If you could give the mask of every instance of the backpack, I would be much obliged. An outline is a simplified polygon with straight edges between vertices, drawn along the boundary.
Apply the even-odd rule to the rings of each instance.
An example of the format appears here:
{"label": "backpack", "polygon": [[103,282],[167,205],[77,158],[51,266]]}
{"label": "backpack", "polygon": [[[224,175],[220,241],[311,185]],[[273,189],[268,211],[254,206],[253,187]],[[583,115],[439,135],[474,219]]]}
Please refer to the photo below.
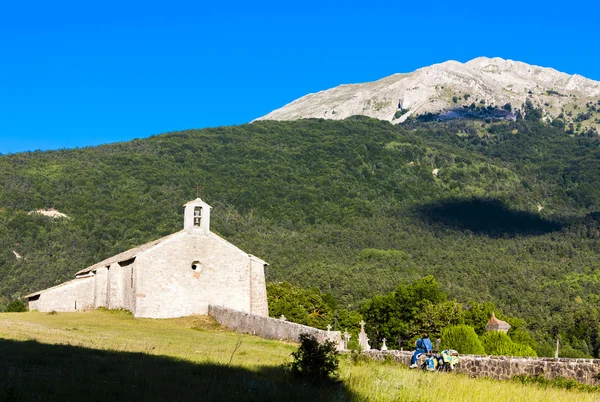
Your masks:
{"label": "backpack", "polygon": [[437,359],[432,355],[427,357],[425,363],[425,367],[427,371],[435,371],[438,364]]}

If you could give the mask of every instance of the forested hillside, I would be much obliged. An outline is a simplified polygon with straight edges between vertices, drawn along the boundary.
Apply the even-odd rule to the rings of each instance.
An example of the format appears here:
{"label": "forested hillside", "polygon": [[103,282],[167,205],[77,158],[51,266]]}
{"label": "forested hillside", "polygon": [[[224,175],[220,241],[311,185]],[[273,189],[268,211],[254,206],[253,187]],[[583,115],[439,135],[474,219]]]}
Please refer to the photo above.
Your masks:
{"label": "forested hillside", "polygon": [[[475,122],[425,123],[414,122],[399,126],[372,119],[356,117],[341,121],[307,120],[291,122],[260,121],[247,125],[170,133],[147,139],[83,149],[24,153],[0,156],[0,306],[31,291],[58,284],[86,266],[131,247],[181,229],[183,204],[195,197],[195,184],[201,185],[200,197],[213,206],[211,228],[237,246],[268,261],[268,281],[285,281],[331,293],[343,307],[357,308],[364,300],[430,274],[436,277],[447,295],[462,302],[491,300],[506,313],[524,319],[539,341],[550,343],[557,334],[583,353],[598,355],[600,344],[599,286],[600,212],[600,142],[597,137],[569,136],[559,124],[549,125],[535,119],[493,123]],[[51,219],[29,211],[54,208],[70,218]]]}

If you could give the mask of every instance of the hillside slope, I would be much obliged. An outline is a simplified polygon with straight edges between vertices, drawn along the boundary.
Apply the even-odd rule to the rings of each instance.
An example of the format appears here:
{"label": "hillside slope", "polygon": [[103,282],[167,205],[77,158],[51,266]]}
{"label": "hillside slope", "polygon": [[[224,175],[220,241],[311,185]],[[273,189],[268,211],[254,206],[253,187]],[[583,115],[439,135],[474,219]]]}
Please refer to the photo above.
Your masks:
{"label": "hillside slope", "polygon": [[[448,119],[458,117],[471,105],[497,108],[495,116],[514,119],[514,114],[502,112],[504,106],[511,103],[513,111],[521,109],[526,100],[542,108],[547,116],[555,118],[561,114],[571,114],[568,123],[576,119],[579,112],[584,110],[587,103],[597,104],[600,97],[600,82],[588,79],[578,75],[570,75],[548,68],[529,65],[525,63],[497,58],[480,57],[465,63],[450,61],[422,68],[408,74],[395,74],[377,81],[359,84],[344,85],[304,96],[258,119],[261,120],[295,120],[305,118],[321,118],[339,120],[355,115],[363,115],[393,122],[401,122],[412,116],[431,114],[441,114],[441,118]],[[583,125],[587,128],[595,127],[599,124],[592,119]]]}
{"label": "hillside slope", "polygon": [[[241,126],[179,132],[129,142],[82,149],[0,156],[0,304],[71,278],[76,271],[119,252],[181,229],[182,204],[195,196],[195,184],[202,185],[201,197],[213,206],[212,228],[237,246],[268,261],[268,281],[286,281],[332,293],[345,306],[356,307],[364,299],[393,289],[398,283],[433,273],[450,296],[462,300],[493,301],[508,313],[525,319],[540,339],[562,333],[590,353],[597,353],[596,323],[600,276],[598,257],[600,231],[599,218],[593,212],[600,210],[600,145],[597,138],[566,136],[560,129],[534,121],[500,122],[483,128],[465,124],[433,123],[403,127],[372,119],[356,118],[342,121],[312,120],[293,122],[263,121]],[[69,218],[53,218],[28,211],[55,209]]]}

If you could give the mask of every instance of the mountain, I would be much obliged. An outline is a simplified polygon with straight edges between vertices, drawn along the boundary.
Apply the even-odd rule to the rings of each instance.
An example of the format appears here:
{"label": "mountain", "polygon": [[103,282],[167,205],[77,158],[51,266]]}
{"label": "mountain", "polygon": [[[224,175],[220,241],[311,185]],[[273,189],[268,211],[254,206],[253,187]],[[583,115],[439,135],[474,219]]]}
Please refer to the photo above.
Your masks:
{"label": "mountain", "polygon": [[[140,140],[80,149],[0,155],[0,308],[11,300],[72,278],[73,273],[102,259],[180,230],[182,205],[194,197],[196,183],[201,186],[200,196],[213,206],[210,223],[213,230],[241,248],[268,261],[267,279],[272,282],[286,281],[332,294],[343,307],[356,308],[366,299],[432,273],[451,297],[462,301],[490,301],[507,314],[522,318],[550,355],[557,334],[580,355],[599,355],[600,349],[600,258],[600,142],[597,136],[571,136],[552,124],[529,118],[478,124],[476,130],[467,122],[414,122],[408,127],[362,116],[342,120],[260,121],[245,125],[170,133]],[[49,216],[38,211],[53,211],[66,215]]]}
{"label": "mountain", "polygon": [[563,114],[566,125],[583,121],[582,130],[598,126],[600,122],[590,118],[577,117],[586,113],[586,105],[600,108],[600,82],[591,80],[578,75],[570,75],[551,69],[499,58],[480,57],[465,63],[450,61],[422,68],[410,73],[393,75],[374,82],[344,85],[304,96],[258,119],[263,120],[295,120],[305,118],[319,118],[341,120],[353,115],[364,115],[395,123],[404,121],[408,118],[433,114],[442,119],[449,119],[471,115],[476,107],[487,109],[489,117],[514,118],[517,110],[523,111],[523,105],[528,100],[535,106],[543,110],[543,114],[551,119]]}

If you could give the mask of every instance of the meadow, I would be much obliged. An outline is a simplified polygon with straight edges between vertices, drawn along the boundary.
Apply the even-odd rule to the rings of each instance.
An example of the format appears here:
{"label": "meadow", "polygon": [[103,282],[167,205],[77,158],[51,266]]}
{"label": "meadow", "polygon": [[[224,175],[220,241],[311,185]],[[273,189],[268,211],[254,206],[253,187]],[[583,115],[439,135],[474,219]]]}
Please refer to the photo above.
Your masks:
{"label": "meadow", "polygon": [[234,333],[224,329],[208,317],[199,316],[164,320],[134,319],[128,312],[99,310],[82,313],[65,313],[51,314],[35,312],[0,314],[0,401],[132,400],[159,401],[215,400],[222,401],[248,400],[273,401],[492,401],[600,401],[600,395],[570,390],[540,387],[536,385],[471,378],[463,375],[412,371],[398,364],[357,360],[347,355],[341,356],[340,381],[333,384],[307,383],[290,375],[286,365],[297,345]]}

